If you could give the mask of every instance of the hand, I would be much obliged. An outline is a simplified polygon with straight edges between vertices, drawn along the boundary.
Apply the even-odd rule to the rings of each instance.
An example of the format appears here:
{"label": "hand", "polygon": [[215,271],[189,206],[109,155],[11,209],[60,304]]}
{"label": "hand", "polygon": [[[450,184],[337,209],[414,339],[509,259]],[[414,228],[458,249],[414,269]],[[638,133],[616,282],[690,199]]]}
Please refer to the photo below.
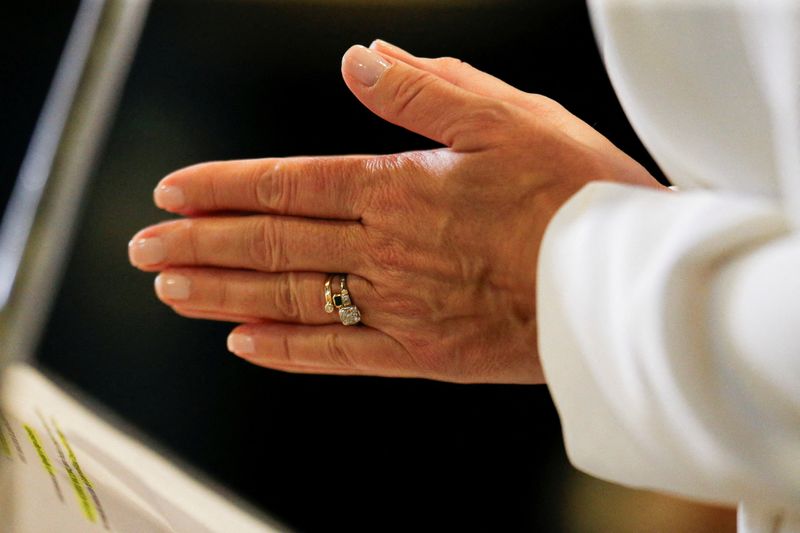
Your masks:
{"label": "hand", "polygon": [[[453,58],[421,59],[378,40],[371,48],[353,47],[343,56],[343,79],[358,99],[379,117],[441,143],[442,149],[389,155],[270,159],[206,163],[182,169],[164,178],[155,191],[155,202],[163,209],[190,217],[145,228],[132,239],[129,250],[132,264],[143,270],[161,272],[156,281],[157,296],[183,316],[240,322],[227,341],[230,351],[259,365],[293,372],[418,377],[457,382],[535,383],[544,381],[537,355],[535,292],[538,249],[549,220],[564,202],[590,180],[608,180],[657,187],[657,182],[641,167],[594,130],[547,97],[524,93]],[[346,272],[351,296],[363,315],[361,326],[341,326],[337,315],[324,313],[323,285],[328,272]]]}

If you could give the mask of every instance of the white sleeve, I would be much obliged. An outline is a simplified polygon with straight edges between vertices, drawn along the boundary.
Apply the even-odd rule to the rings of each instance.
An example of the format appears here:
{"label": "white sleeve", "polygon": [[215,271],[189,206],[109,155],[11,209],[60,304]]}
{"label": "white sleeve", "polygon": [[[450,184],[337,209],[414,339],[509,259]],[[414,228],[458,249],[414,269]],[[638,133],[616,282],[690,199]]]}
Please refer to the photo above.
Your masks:
{"label": "white sleeve", "polygon": [[791,232],[781,207],[755,197],[715,192],[665,192],[597,181],[584,187],[560,209],[548,227],[539,256],[537,287],[539,350],[548,383],[562,422],[567,451],[572,464],[589,474],[631,486],[666,491],[700,499],[733,504],[744,499],[800,510],[800,234]]}

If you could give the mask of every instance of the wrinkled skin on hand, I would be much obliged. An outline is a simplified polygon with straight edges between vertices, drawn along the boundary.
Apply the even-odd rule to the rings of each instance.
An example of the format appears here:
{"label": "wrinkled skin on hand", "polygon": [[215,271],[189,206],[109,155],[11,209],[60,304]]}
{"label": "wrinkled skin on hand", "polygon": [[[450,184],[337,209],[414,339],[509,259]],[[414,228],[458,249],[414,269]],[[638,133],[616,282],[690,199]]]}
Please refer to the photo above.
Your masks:
{"label": "wrinkled skin on hand", "polygon": [[[370,48],[352,47],[343,59],[344,80],[359,100],[380,117],[440,142],[442,149],[390,155],[271,159],[206,163],[182,169],[164,178],[154,193],[158,206],[188,217],[145,228],[130,243],[131,263],[144,270],[161,273],[155,283],[159,297],[183,316],[240,322],[227,341],[231,351],[259,365],[293,372],[418,377],[455,382],[538,383],[545,381],[537,356],[536,271],[538,252],[546,227],[557,210],[587,182],[597,180],[661,187],[640,165],[557,103],[543,96],[524,93],[453,58],[423,59],[379,41]],[[341,326],[336,314],[324,313],[323,285],[328,272],[346,272],[351,295],[362,312],[362,325]]]}

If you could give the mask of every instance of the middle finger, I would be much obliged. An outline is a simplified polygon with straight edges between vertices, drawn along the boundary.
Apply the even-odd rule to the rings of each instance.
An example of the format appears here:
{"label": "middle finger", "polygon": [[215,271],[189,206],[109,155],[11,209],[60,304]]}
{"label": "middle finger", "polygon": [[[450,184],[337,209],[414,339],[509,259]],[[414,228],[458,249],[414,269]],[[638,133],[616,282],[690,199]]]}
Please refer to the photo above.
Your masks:
{"label": "middle finger", "polygon": [[129,259],[134,266],[146,271],[157,271],[172,266],[204,266],[255,270],[265,272],[311,271],[320,272],[343,272],[361,273],[364,263],[364,227],[359,223],[264,215],[239,217],[208,217],[170,221],[141,230],[129,243]]}

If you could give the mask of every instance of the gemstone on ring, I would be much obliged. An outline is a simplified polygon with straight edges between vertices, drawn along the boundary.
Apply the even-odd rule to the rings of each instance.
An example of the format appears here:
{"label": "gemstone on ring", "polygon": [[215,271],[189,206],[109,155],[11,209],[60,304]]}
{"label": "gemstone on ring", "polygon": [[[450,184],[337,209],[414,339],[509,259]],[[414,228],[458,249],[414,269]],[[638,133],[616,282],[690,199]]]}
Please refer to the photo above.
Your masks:
{"label": "gemstone on ring", "polygon": [[341,307],[339,310],[339,314],[340,320],[343,325],[348,326],[357,324],[361,320],[361,316],[360,312],[357,307],[350,305],[352,306]]}
{"label": "gemstone on ring", "polygon": [[341,306],[344,307],[348,307],[352,305],[352,301],[347,290],[345,290],[340,293],[341,299]]}

